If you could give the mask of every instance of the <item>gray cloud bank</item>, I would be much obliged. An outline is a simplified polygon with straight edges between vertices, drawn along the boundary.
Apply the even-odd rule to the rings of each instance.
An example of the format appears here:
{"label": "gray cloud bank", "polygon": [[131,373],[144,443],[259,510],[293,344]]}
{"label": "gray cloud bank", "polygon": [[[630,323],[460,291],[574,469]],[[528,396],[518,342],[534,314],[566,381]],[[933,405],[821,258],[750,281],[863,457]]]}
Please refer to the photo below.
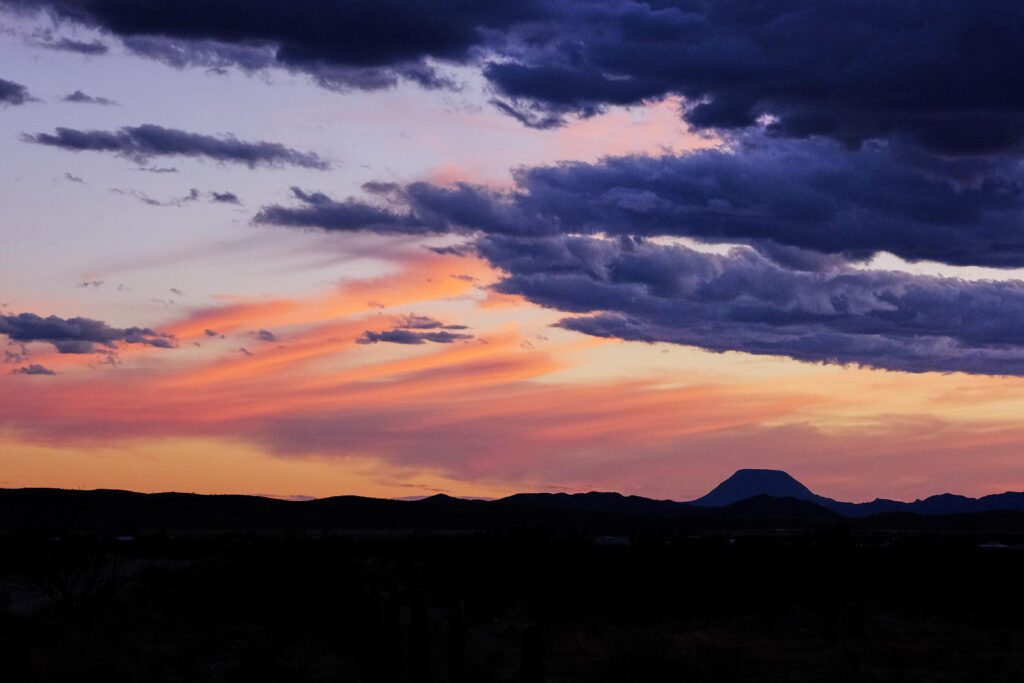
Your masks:
{"label": "gray cloud bank", "polygon": [[[1017,163],[988,158],[953,159],[878,142],[858,150],[823,140],[785,141],[754,136],[732,150],[703,151],[677,157],[625,157],[517,170],[515,189],[504,193],[465,184],[448,189],[425,183],[368,185],[366,200],[340,200],[296,189],[294,206],[266,206],[254,217],[257,222],[338,231],[464,235],[468,243],[456,251],[478,253],[505,274],[496,289],[575,316],[560,321],[563,327],[598,336],[690,345],[712,350],[788,356],[803,361],[851,364],[894,370],[1024,375],[1024,283],[980,282],[858,269],[854,264],[882,252],[961,265],[1024,267],[1023,183]],[[713,243],[737,245],[728,256],[704,253],[665,241],[682,237]]]}
{"label": "gray cloud bank", "polygon": [[955,265],[1024,267],[1024,173],[1016,160],[987,158],[955,159],[915,152],[894,144],[876,143],[856,151],[828,141],[784,141],[753,137],[734,149],[700,151],[680,156],[635,156],[517,169],[515,190],[505,194],[465,183],[447,189],[423,182],[402,186],[368,184],[369,194],[386,197],[386,203],[348,199],[343,201],[294,188],[295,206],[265,206],[255,217],[256,222],[339,231],[362,230],[406,234],[481,233],[524,237],[566,234],[686,237],[712,243],[749,244],[777,261],[798,269],[822,269],[888,252],[910,261],[928,260]]}
{"label": "gray cloud bank", "polygon": [[955,371],[986,374],[1024,375],[1024,282],[968,282],[952,278],[924,277],[895,272],[848,270],[826,273],[787,270],[750,250],[738,249],[725,256],[703,253],[682,247],[585,237],[536,238],[532,239],[502,238],[482,242],[481,251],[496,265],[510,270],[497,291],[520,295],[542,306],[584,315],[562,319],[561,326],[595,336],[696,346],[709,350],[787,356],[804,361],[846,364],[905,371]]}
{"label": "gray cloud bank", "polygon": [[430,62],[476,66],[492,86],[498,107],[529,125],[558,126],[566,115],[591,115],[610,105],[630,105],[673,94],[686,97],[685,119],[694,127],[733,130],[751,127],[768,116],[773,134],[789,137],[828,136],[854,146],[872,138],[897,137],[930,150],[959,154],[1019,150],[1024,141],[1024,93],[1013,77],[1024,58],[1024,41],[1020,40],[1024,6],[1015,0],[892,2],[881,0],[656,0],[648,3],[623,0],[523,0],[506,4],[471,0],[312,0],[300,3],[254,3],[247,0],[135,0],[0,0],[6,8],[47,12],[58,20],[94,27],[118,37],[138,53],[174,64],[260,69],[272,66],[307,72],[326,87],[386,88],[402,77],[432,88],[450,85]]}

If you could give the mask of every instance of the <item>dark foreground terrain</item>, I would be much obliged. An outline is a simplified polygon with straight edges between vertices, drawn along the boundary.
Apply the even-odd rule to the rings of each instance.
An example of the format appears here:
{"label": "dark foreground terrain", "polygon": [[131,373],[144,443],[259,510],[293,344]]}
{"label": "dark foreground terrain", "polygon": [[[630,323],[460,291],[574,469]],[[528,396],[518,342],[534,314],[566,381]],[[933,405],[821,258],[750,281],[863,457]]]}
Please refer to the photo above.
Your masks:
{"label": "dark foreground terrain", "polygon": [[994,548],[991,534],[963,531],[852,529],[843,520],[801,529],[682,532],[656,529],[613,537],[578,531],[247,532],[140,532],[131,541],[84,531],[54,535],[35,529],[0,536],[0,653],[3,681],[31,681],[451,681],[1011,681],[1024,679],[1024,552],[1005,546],[1021,539],[1005,531]]}

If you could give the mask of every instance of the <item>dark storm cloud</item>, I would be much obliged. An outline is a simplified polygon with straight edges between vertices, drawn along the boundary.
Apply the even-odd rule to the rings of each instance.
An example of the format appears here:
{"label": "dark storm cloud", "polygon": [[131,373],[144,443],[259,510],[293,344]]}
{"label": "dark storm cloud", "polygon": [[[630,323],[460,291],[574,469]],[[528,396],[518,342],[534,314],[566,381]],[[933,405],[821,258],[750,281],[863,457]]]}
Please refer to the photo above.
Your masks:
{"label": "dark storm cloud", "polygon": [[244,0],[181,0],[171,5],[159,1],[91,0],[8,0],[8,5],[48,7],[63,17],[98,26],[121,36],[157,35],[190,40],[209,40],[232,44],[277,44],[279,61],[297,63],[319,60],[361,66],[383,66],[413,61],[424,55],[455,60],[466,58],[470,49],[483,42],[485,29],[503,29],[518,20],[539,16],[540,2],[481,3],[476,0],[436,0],[430,3],[405,0],[357,0],[346,2],[311,0],[300,3],[255,3]]}
{"label": "dark storm cloud", "polygon": [[174,344],[173,337],[158,333],[148,328],[114,328],[101,321],[78,317],[65,319],[54,316],[44,318],[29,312],[16,315],[0,315],[0,333],[17,342],[44,342],[52,344],[60,353],[82,354],[97,351],[97,347],[114,348],[116,342],[147,345],[162,348],[172,348]]}
{"label": "dark storm cloud", "polygon": [[730,151],[708,150],[680,156],[607,158],[595,163],[577,162],[516,170],[516,190],[507,194],[467,184],[445,189],[426,183],[387,188],[388,203],[383,208],[353,199],[338,203],[324,195],[294,191],[299,207],[267,206],[256,217],[257,222],[338,230],[374,230],[380,232],[528,235],[595,234],[655,237],[688,237],[707,242],[748,244],[781,263],[797,269],[822,270],[887,251],[910,261],[929,260],[956,265],[1024,267],[1024,173],[1016,160],[1001,158],[948,159],[884,143],[872,143],[854,151],[829,141],[788,141],[753,139]]}
{"label": "dark storm cloud", "polygon": [[710,350],[786,356],[804,361],[850,364],[901,371],[956,371],[987,374],[1024,375],[1024,283],[963,280],[851,269],[827,273],[788,270],[742,247],[725,256],[702,253],[681,247],[589,237],[521,238],[496,237],[484,239],[481,250],[510,274],[495,287],[499,292],[520,295],[539,305],[585,316],[565,318],[559,325],[588,334],[630,340],[683,344]]}
{"label": "dark storm cloud", "polygon": [[[562,326],[592,335],[690,345],[710,350],[786,356],[804,361],[852,364],[895,370],[1024,375],[1024,282],[971,282],[851,268],[850,261],[888,250],[910,259],[930,258],[948,263],[1024,266],[1023,183],[1014,162],[984,158],[953,160],[873,142],[857,152],[827,141],[761,141],[730,151],[699,152],[681,157],[630,157],[518,170],[516,189],[505,194],[466,184],[446,189],[424,183],[385,188],[386,208],[298,193],[300,209],[272,207],[261,212],[266,223],[295,211],[306,218],[290,223],[313,227],[323,220],[325,229],[450,233],[469,236],[469,247],[505,274],[496,289],[557,310],[584,315],[563,320]],[[709,242],[749,244],[725,257],[650,241],[682,236]],[[368,333],[363,342],[416,340],[399,326],[389,333]],[[340,206],[347,220],[326,224]]]}
{"label": "dark storm cloud", "polygon": [[624,0],[485,2],[474,0],[353,0],[348,2],[254,3],[243,0],[188,0],[172,3],[147,0],[0,0],[6,7],[47,9],[58,18],[100,28],[124,39],[130,50],[180,66],[263,68],[272,65],[304,71],[328,87],[380,88],[402,78],[439,88],[446,82],[424,59],[479,66],[498,94],[494,103],[528,125],[551,128],[567,114],[592,115],[608,105],[629,105],[672,94],[687,98],[686,119],[697,128],[738,129],[766,120],[775,134],[792,137],[827,136],[855,145],[866,139],[897,136],[934,151],[958,154],[1018,149],[1024,141],[1024,94],[1014,76],[1024,59],[1024,6],[1016,0],[889,2],[885,0],[675,0],[644,3]]}
{"label": "dark storm cloud", "polygon": [[272,65],[311,73],[323,86],[372,89],[388,86],[401,77],[428,87],[446,87],[448,81],[424,62],[427,58],[462,63],[472,60],[474,51],[488,41],[487,35],[500,33],[518,21],[542,17],[543,3],[528,0],[511,3],[488,3],[475,0],[437,0],[428,3],[409,0],[357,0],[346,2],[315,0],[299,3],[250,2],[246,0],[185,0],[171,4],[156,1],[126,2],[122,0],[6,0],[6,6],[25,8],[45,8],[62,19],[100,28],[123,38],[131,50],[179,66],[199,65],[216,67],[236,65],[250,70]]}
{"label": "dark storm cloud", "polygon": [[1024,22],[1024,6],[1015,0],[910,2],[894,3],[881,0],[684,0],[652,3],[617,2],[557,3],[547,33],[536,31],[528,35],[535,39],[515,54],[485,66],[485,75],[518,111],[531,115],[590,114],[609,104],[632,104],[669,94],[683,95],[690,103],[684,117],[697,128],[735,129],[751,126],[762,116],[774,117],[770,129],[783,136],[825,135],[853,144],[875,137],[901,136],[932,150],[953,153],[975,153],[1019,148],[1024,138],[1024,91],[1016,86],[1014,74],[1024,55],[1020,32]]}
{"label": "dark storm cloud", "polygon": [[142,164],[154,156],[179,156],[207,158],[226,163],[238,163],[253,167],[260,165],[292,165],[323,170],[329,168],[329,164],[312,153],[303,153],[273,142],[244,142],[231,136],[217,137],[198,134],[149,124],[122,128],[116,131],[85,131],[68,128],[57,128],[55,134],[42,133],[22,136],[25,141],[57,147],[72,151],[97,151],[114,153]]}
{"label": "dark storm cloud", "polygon": [[15,369],[10,374],[35,375],[56,375],[56,372],[39,364],[30,364],[30,365]]}
{"label": "dark storm cloud", "polygon": [[410,345],[420,345],[428,342],[439,343],[453,343],[457,341],[472,339],[473,335],[468,334],[454,333],[446,331],[421,332],[398,328],[379,332],[367,330],[355,341],[360,344],[371,344],[382,342]]}
{"label": "dark storm cloud", "polygon": [[2,79],[0,79],[0,105],[20,105],[33,100],[26,87],[20,84]]}
{"label": "dark storm cloud", "polygon": [[82,90],[76,90],[76,91],[62,98],[62,101],[74,103],[94,104],[110,106],[118,104],[113,100],[101,97],[96,97],[85,94]]}
{"label": "dark storm cloud", "polygon": [[[1024,267],[1024,176],[1017,161],[979,158],[955,161],[912,152],[885,144],[871,144],[856,152],[825,141],[762,142],[730,151],[704,151],[682,156],[609,158],[595,164],[568,163],[519,171],[517,191],[510,199],[478,196],[502,207],[502,216],[514,215],[545,231],[652,236],[684,236],[712,242],[759,244],[764,252],[786,258],[785,247],[859,259],[884,251],[912,261],[926,259],[950,264],[1007,267]],[[461,216],[467,202],[442,191],[431,191],[439,199],[428,208],[452,216]],[[487,232],[511,233],[508,218],[477,224]],[[474,214],[482,221],[484,212]]]}

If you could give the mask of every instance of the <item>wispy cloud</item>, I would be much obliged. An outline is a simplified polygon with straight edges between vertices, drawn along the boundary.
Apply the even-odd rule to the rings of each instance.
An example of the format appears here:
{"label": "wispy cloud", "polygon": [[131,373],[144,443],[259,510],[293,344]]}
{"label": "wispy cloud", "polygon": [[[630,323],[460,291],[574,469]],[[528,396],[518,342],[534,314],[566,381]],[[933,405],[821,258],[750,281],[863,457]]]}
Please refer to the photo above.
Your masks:
{"label": "wispy cloud", "polygon": [[109,106],[117,105],[116,101],[106,98],[87,95],[82,90],[77,90],[72,93],[62,98],[62,101],[71,103],[90,104]]}
{"label": "wispy cloud", "polygon": [[109,47],[104,43],[98,40],[84,41],[75,40],[65,37],[54,39],[48,35],[45,35],[34,43],[48,49],[76,53],[88,56],[97,56],[106,55],[109,51]]}
{"label": "wispy cloud", "polygon": [[360,344],[372,344],[381,342],[410,345],[417,345],[429,342],[445,344],[472,339],[474,335],[448,332],[443,330],[430,332],[413,331],[408,329],[397,328],[378,332],[370,330],[365,331],[356,341]]}
{"label": "wispy cloud", "polygon": [[151,157],[168,156],[181,156],[195,158],[206,158],[225,163],[237,163],[251,167],[291,165],[322,170],[329,168],[329,164],[314,153],[301,152],[270,141],[246,142],[229,135],[218,137],[199,134],[148,124],[122,128],[116,131],[82,130],[60,127],[53,134],[41,133],[22,136],[23,141],[74,151],[93,151],[114,153],[144,165]]}
{"label": "wispy cloud", "polygon": [[30,364],[30,365],[14,369],[11,374],[32,375],[56,375],[56,372],[38,364]]}

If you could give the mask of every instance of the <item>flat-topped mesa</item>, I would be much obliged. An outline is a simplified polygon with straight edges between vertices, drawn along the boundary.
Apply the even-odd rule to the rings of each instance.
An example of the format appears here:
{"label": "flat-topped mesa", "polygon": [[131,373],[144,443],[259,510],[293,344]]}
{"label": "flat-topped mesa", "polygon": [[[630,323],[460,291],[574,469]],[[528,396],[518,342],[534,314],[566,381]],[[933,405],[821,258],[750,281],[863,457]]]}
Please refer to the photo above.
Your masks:
{"label": "flat-topped mesa", "polygon": [[706,495],[691,502],[690,504],[707,507],[720,507],[761,495],[765,495],[778,498],[790,497],[795,499],[816,502],[822,499],[786,472],[780,470],[758,469],[740,469]]}

